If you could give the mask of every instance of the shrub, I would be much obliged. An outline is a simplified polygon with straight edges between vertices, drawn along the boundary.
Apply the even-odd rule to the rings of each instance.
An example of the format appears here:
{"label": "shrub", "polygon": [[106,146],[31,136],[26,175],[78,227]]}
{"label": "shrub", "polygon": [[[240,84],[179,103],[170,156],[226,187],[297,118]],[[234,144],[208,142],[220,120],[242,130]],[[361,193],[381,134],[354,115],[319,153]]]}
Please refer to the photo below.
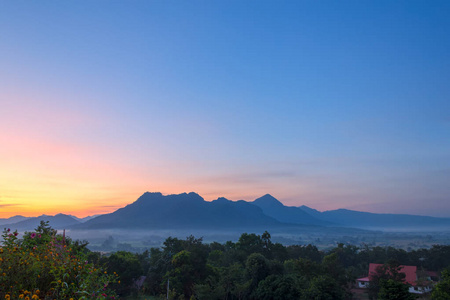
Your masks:
{"label": "shrub", "polygon": [[40,226],[33,232],[25,233],[22,239],[18,239],[17,231],[13,232],[9,229],[5,229],[2,235],[3,241],[0,247],[0,299],[23,299],[27,300],[38,299],[117,299],[116,294],[107,286],[116,281],[117,274],[109,274],[100,267],[87,262],[85,253],[78,244],[70,241],[59,235],[45,223],[41,222]]}

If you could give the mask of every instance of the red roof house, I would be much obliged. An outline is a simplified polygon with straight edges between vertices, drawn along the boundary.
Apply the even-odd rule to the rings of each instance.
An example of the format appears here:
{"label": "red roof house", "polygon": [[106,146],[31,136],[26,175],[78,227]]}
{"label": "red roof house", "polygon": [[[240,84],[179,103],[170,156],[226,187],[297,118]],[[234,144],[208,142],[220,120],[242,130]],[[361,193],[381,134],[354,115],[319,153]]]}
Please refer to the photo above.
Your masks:
{"label": "red roof house", "polygon": [[[420,286],[418,284],[417,267],[413,266],[399,265],[399,273],[405,274],[404,283],[410,285],[409,289],[410,293],[422,294],[428,292],[430,292],[432,288],[431,283],[431,278],[426,278],[426,281],[422,280]],[[359,278],[356,280],[359,288],[368,288],[371,281],[374,275],[378,273],[377,270],[379,267],[383,267],[383,264],[379,264],[369,263],[369,275],[366,277]],[[427,274],[431,274],[436,272],[427,272]]]}

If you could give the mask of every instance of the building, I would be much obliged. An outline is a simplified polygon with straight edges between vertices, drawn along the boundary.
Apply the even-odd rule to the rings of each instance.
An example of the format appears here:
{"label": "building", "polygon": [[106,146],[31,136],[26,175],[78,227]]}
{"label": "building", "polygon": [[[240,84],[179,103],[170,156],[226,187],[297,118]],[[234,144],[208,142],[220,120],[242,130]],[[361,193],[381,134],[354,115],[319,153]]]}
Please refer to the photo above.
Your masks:
{"label": "building", "polygon": [[[423,271],[418,270],[416,266],[410,266],[400,265],[399,273],[405,274],[404,283],[409,285],[409,293],[420,294],[431,292],[433,284],[432,277],[437,277],[437,272]],[[383,267],[383,264],[379,264],[369,263],[369,270],[367,277],[358,278],[356,281],[359,288],[368,288],[373,277],[377,272],[378,268]]]}

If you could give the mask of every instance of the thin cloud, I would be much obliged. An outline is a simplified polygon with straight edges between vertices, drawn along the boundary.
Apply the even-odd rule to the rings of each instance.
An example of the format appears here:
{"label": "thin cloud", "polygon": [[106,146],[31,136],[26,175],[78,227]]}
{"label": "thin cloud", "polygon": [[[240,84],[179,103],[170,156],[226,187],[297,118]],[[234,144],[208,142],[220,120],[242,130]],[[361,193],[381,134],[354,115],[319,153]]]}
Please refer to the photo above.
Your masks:
{"label": "thin cloud", "polygon": [[0,207],[12,207],[21,206],[23,205],[17,204],[0,204]]}

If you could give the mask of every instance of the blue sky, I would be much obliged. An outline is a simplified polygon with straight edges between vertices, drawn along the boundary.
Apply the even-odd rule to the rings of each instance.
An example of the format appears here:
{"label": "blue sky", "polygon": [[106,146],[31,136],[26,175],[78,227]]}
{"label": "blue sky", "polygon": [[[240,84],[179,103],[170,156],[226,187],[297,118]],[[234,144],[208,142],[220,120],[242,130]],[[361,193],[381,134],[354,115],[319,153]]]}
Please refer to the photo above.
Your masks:
{"label": "blue sky", "polygon": [[0,152],[0,212],[5,216],[23,211],[29,214],[53,210],[80,214],[104,212],[131,202],[146,190],[173,193],[196,191],[209,201],[222,196],[235,200],[251,200],[268,192],[288,205],[306,205],[321,210],[345,208],[377,212],[406,213],[450,217],[450,90],[448,82],[450,75],[450,4],[446,1],[168,1],[15,1],[0,3],[0,142],[3,146]]}

